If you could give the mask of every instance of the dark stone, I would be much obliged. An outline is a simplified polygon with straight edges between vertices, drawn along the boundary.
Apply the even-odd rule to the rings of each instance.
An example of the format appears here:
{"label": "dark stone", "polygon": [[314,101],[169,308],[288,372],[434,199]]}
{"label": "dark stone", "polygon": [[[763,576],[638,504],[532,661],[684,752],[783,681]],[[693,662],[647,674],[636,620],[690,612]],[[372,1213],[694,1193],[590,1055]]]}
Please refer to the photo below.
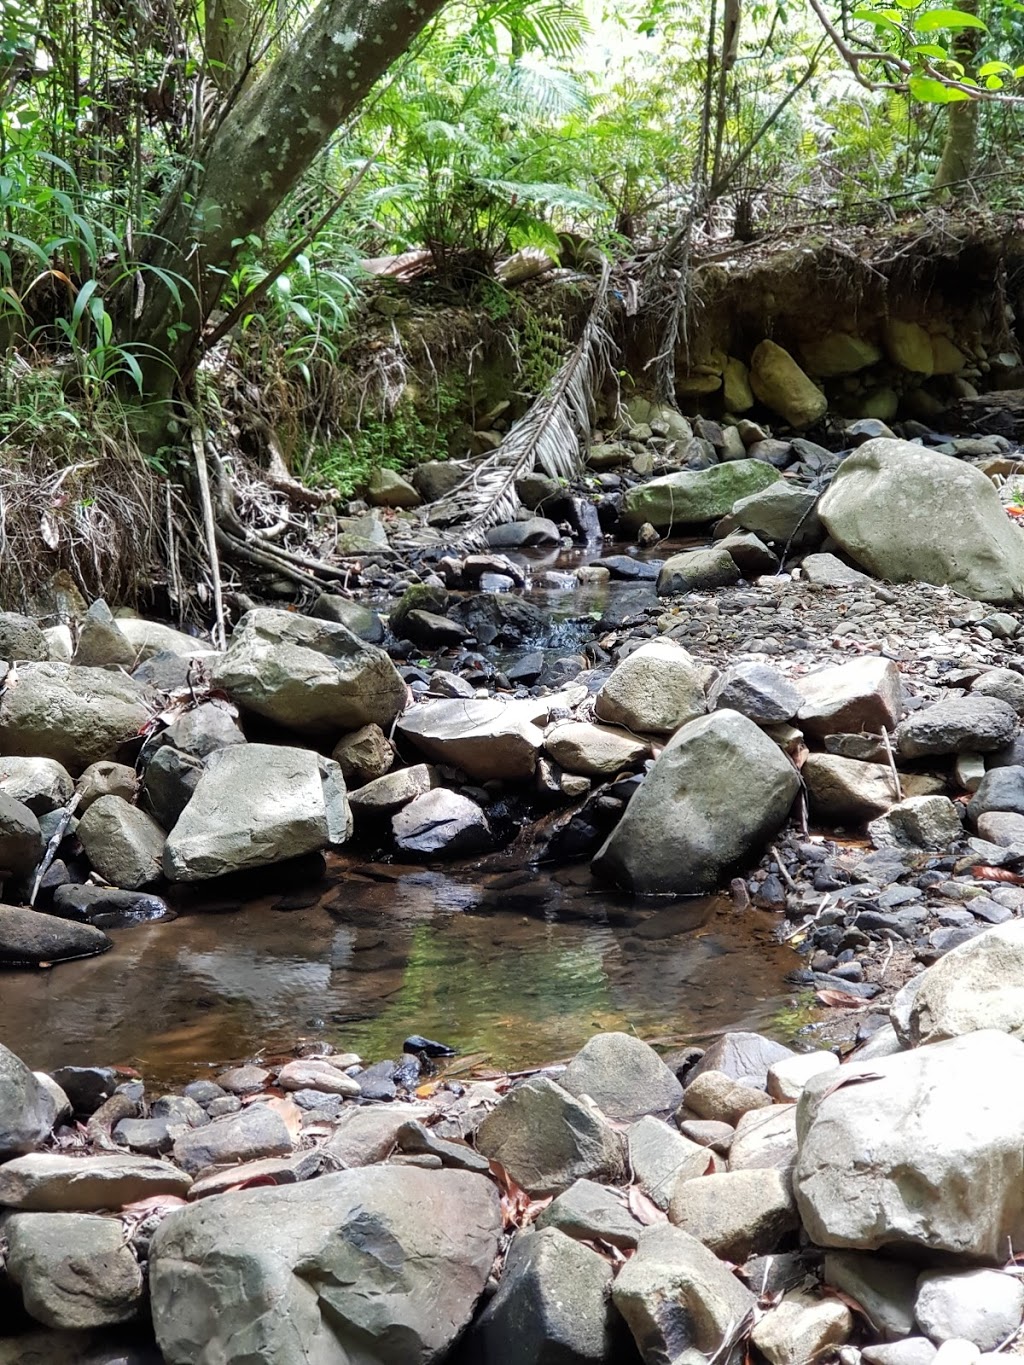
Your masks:
{"label": "dark stone", "polygon": [[986,773],[967,807],[969,818],[976,824],[980,816],[988,812],[1006,812],[1024,815],[1024,765],[997,766]]}
{"label": "dark stone", "polygon": [[111,941],[99,928],[85,924],[75,924],[54,915],[41,913],[30,909],[0,906],[0,964],[35,965],[90,956],[106,951],[112,946]]}
{"label": "dark stone", "polygon": [[520,683],[530,686],[536,682],[545,666],[545,655],[539,651],[535,651],[523,656],[506,670],[506,676],[513,685]]}
{"label": "dark stone", "polygon": [[517,645],[525,642],[544,639],[551,627],[547,615],[531,603],[507,594],[480,593],[460,602],[453,613],[472,633],[480,645],[500,644]]}
{"label": "dark stone", "polygon": [[627,555],[612,555],[596,561],[596,566],[607,569],[612,578],[635,581],[656,581],[664,562],[663,560],[640,560]]}
{"label": "dark stone", "polygon": [[541,517],[535,517],[528,520],[509,523],[489,528],[485,534],[488,547],[501,549],[558,544],[561,538],[558,527],[554,522]]}
{"label": "dark stone", "polygon": [[357,1073],[354,1078],[360,1086],[361,1096],[364,1100],[391,1101],[397,1097],[397,1087],[394,1079],[396,1067],[395,1062],[386,1060],[377,1063]]}
{"label": "dark stone", "polygon": [[146,767],[142,783],[140,803],[166,831],[173,828],[192,795],[204,770],[201,760],[169,745],[162,745],[151,757]]}
{"label": "dark stone", "polygon": [[94,1113],[113,1093],[123,1078],[114,1068],[65,1066],[50,1073],[53,1079],[65,1093],[76,1115],[88,1116]]}
{"label": "dark stone", "polygon": [[53,914],[63,919],[105,927],[115,927],[126,924],[161,920],[174,917],[167,904],[161,897],[151,894],[89,884],[78,885],[68,884],[57,888],[53,898]]}
{"label": "dark stone", "polygon": [[403,630],[406,637],[416,644],[428,648],[441,647],[460,644],[470,633],[461,624],[446,617],[420,609],[413,609],[405,614],[403,621]]}
{"label": "dark stone", "polygon": [[6,876],[24,877],[31,873],[44,853],[43,841],[37,816],[24,804],[5,792],[0,792],[0,879]]}

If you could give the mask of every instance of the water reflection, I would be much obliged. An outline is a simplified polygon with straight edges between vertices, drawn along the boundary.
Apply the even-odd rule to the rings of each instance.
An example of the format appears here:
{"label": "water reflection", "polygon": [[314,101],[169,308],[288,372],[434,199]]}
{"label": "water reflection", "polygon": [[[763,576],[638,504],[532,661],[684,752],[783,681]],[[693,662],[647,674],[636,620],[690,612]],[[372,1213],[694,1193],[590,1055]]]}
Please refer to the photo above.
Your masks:
{"label": "water reflection", "polygon": [[392,1054],[410,1031],[441,1037],[465,1052],[486,1052],[497,1066],[526,1066],[569,1054],[596,1029],[628,1029],[646,1037],[696,1037],[729,1027],[767,1025],[787,994],[783,980],[795,959],[766,938],[769,921],[755,912],[740,916],[710,900],[639,909],[592,883],[587,868],[563,868],[551,875],[446,873],[381,866],[359,870],[337,862],[315,903],[285,912],[281,896],[260,899],[229,915],[186,911],[177,920],[114,931],[115,948],[104,956],[42,972],[0,974],[3,1042],[36,1068],[93,1061],[137,1066],[153,1083],[188,1080],[207,1066],[254,1054],[291,1050],[302,1038],[324,1038],[373,1058]]}

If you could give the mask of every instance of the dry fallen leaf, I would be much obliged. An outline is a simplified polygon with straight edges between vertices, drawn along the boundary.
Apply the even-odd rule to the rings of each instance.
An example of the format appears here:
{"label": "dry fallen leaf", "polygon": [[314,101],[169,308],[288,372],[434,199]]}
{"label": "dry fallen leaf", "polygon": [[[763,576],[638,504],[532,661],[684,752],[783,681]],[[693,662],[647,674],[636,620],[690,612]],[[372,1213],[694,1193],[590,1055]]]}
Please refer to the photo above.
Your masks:
{"label": "dry fallen leaf", "polygon": [[995,881],[1016,885],[1024,885],[1024,875],[1012,872],[1007,869],[984,865],[979,865],[972,869],[975,879]]}
{"label": "dry fallen leaf", "polygon": [[661,1209],[636,1185],[629,1186],[626,1203],[628,1210],[636,1220],[645,1226],[651,1226],[655,1224],[667,1221],[667,1213]]}
{"label": "dry fallen leaf", "polygon": [[822,1101],[840,1089],[850,1085],[871,1081],[883,1078],[882,1073],[872,1072],[860,1072],[842,1076],[823,1089],[818,1099]]}
{"label": "dry fallen leaf", "polygon": [[836,989],[827,988],[816,991],[815,998],[817,1002],[827,1007],[836,1008],[861,1008],[866,1004],[865,1000],[846,992]]}

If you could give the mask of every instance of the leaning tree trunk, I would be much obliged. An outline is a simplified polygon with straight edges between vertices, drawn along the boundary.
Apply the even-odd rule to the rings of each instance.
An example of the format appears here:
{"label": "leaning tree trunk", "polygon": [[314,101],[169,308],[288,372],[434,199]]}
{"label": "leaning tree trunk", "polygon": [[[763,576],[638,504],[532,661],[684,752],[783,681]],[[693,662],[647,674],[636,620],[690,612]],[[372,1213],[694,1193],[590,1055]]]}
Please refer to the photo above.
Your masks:
{"label": "leaning tree trunk", "polygon": [[[273,212],[343,121],[442,6],[446,0],[322,0],[293,41],[244,92],[202,146],[195,166],[166,198],[148,240],[140,274],[127,282],[115,304],[121,341],[136,341],[148,401],[167,399],[179,377],[190,375],[199,355],[202,326],[217,303],[235,264],[239,242],[263,229]],[[177,291],[166,279],[178,280]]]}

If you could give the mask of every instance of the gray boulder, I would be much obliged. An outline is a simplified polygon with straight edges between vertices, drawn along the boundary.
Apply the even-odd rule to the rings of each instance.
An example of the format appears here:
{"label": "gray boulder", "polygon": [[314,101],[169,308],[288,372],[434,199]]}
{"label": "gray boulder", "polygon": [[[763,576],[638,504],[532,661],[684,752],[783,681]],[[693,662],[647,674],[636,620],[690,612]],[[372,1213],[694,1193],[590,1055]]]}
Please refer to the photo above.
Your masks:
{"label": "gray boulder", "polygon": [[628,1159],[634,1180],[658,1207],[667,1210],[676,1183],[705,1175],[715,1162],[708,1148],[686,1137],[667,1123],[653,1116],[646,1116],[630,1126],[628,1133]]}
{"label": "gray boulder", "polygon": [[49,1090],[14,1053],[0,1043],[0,1161],[31,1152],[43,1143],[50,1134],[57,1116],[57,1106]]}
{"label": "gray boulder", "polygon": [[869,441],[842,462],[819,502],[818,513],[833,538],[859,564],[877,576],[896,582],[917,581],[948,585],[969,598],[987,602],[1012,602],[1024,597],[1024,539],[1008,517],[991,480],[969,463],[908,442],[883,438]]}
{"label": "gray boulder", "polygon": [[334,747],[331,756],[339,764],[347,784],[357,787],[382,777],[392,769],[396,757],[394,747],[379,726],[370,724],[342,737]]}
{"label": "gray boulder", "polygon": [[971,694],[967,696],[945,700],[910,714],[898,727],[897,738],[900,753],[907,758],[966,753],[989,753],[1010,743],[1018,731],[1018,719],[1013,707],[1001,699]]}
{"label": "gray boulder", "polygon": [[392,817],[392,830],[396,845],[402,852],[423,856],[458,857],[480,852],[493,846],[493,836],[485,814],[479,805],[460,794],[438,787],[414,798]]}
{"label": "gray boulder", "polygon": [[641,645],[616,666],[597,694],[595,701],[595,713],[598,718],[641,733],[672,734],[683,724],[706,713],[708,709],[704,685],[706,669],[695,661],[686,650],[671,641],[655,640]]}
{"label": "gray boulder", "polygon": [[75,665],[108,668],[132,668],[137,661],[135,649],[121,631],[105,601],[98,599],[90,606],[81,622],[78,641],[72,660]]}
{"label": "gray boulder", "polygon": [[612,1182],[623,1174],[624,1144],[621,1136],[595,1107],[580,1100],[542,1074],[512,1088],[480,1125],[476,1139],[479,1152],[500,1162],[521,1187],[536,1197],[560,1193],[581,1178]]}
{"label": "gray boulder", "polygon": [[891,769],[885,764],[865,762],[830,754],[810,754],[801,768],[812,812],[822,820],[860,824],[886,813],[898,801]]}
{"label": "gray boulder", "polygon": [[756,1296],[743,1286],[717,1257],[692,1236],[667,1223],[646,1228],[640,1236],[636,1253],[622,1267],[612,1287],[613,1302],[627,1322],[646,1365],[706,1365],[710,1358],[727,1365],[743,1360],[743,1335],[736,1330],[756,1305]]}
{"label": "gray boulder", "polygon": [[610,1245],[627,1248],[635,1246],[642,1226],[628,1210],[624,1201],[615,1191],[586,1179],[580,1179],[552,1201],[536,1220],[537,1229],[554,1228],[574,1239],[586,1241],[600,1240]]}
{"label": "gray boulder", "polygon": [[207,1125],[184,1132],[174,1142],[173,1155],[175,1163],[192,1176],[211,1165],[243,1163],[265,1157],[285,1156],[291,1153],[294,1143],[283,1118],[265,1103],[253,1103],[236,1113],[216,1120]]}
{"label": "gray boulder", "polygon": [[803,1290],[795,1290],[788,1293],[758,1319],[751,1332],[750,1341],[771,1365],[801,1365],[831,1355],[848,1340],[853,1328],[853,1315],[848,1307],[835,1299],[821,1299]]}
{"label": "gray boulder", "polygon": [[709,709],[731,709],[762,725],[779,723],[792,719],[804,703],[803,694],[786,678],[769,666],[750,661],[746,661],[730,666],[708,690]]}
{"label": "gray boulder", "polygon": [[338,595],[324,593],[318,597],[310,612],[312,617],[333,621],[342,625],[357,637],[371,644],[380,645],[385,639],[385,630],[379,614],[371,608]]}
{"label": "gray boulder", "polygon": [[207,641],[164,624],[136,617],[119,615],[116,619],[117,626],[121,634],[133,648],[133,661],[146,661],[158,654],[167,653],[174,654],[184,658],[205,657],[215,652]]}
{"label": "gray boulder", "polygon": [[0,694],[0,753],[11,755],[51,758],[61,763],[73,777],[95,761],[119,758],[127,745],[136,740],[150,719],[146,688],[118,672],[53,663],[33,663],[19,668],[17,687],[5,687]]}
{"label": "gray boulder", "polygon": [[1024,1285],[1017,1276],[993,1269],[975,1269],[960,1271],[929,1270],[922,1273],[918,1281],[915,1314],[919,1326],[932,1341],[940,1345],[948,1341],[969,1341],[983,1352],[994,1352],[1015,1334],[1024,1316]]}
{"label": "gray boulder", "polygon": [[170,1214],[159,1227],[151,1243],[150,1280],[154,1328],[167,1365],[213,1365],[250,1360],[266,1365],[337,1365],[354,1360],[393,1365],[430,1365],[444,1355],[470,1318],[488,1278],[499,1242],[501,1222],[496,1186],[483,1177],[466,1172],[386,1166],[332,1173],[313,1181],[210,1198]]}
{"label": "gray boulder", "polygon": [[[804,1228],[818,1246],[870,1251],[888,1247],[917,1247],[1001,1265],[1008,1245],[1019,1245],[1024,1237],[1024,1151],[1019,1136],[1024,1127],[1024,1043],[1003,1033],[987,1030],[865,1063],[846,1063],[840,1080],[827,1072],[808,1081],[798,1106],[799,1153],[794,1173],[794,1191]],[[985,1200],[974,1200],[969,1191],[985,1189]]]}
{"label": "gray boulder", "polygon": [[617,1032],[594,1035],[575,1056],[559,1079],[560,1086],[577,1097],[589,1096],[609,1119],[631,1121],[649,1114],[667,1114],[674,1111],[682,1101],[683,1089],[676,1077],[651,1047],[633,1035]]}
{"label": "gray boulder", "polygon": [[466,1365],[603,1365],[611,1359],[625,1362],[618,1339],[622,1325],[610,1302],[611,1266],[604,1257],[553,1227],[518,1233],[511,1245],[497,1292],[466,1340]]}
{"label": "gray boulder", "polygon": [[984,776],[967,807],[969,818],[976,823],[985,814],[991,812],[1001,812],[1024,815],[1024,765],[1012,765],[990,769]]}
{"label": "gray boulder", "polygon": [[178,716],[160,735],[160,744],[172,746],[181,752],[202,760],[217,750],[246,742],[234,707],[218,701],[206,701]]}
{"label": "gray boulder", "polygon": [[709,1071],[721,1073],[742,1085],[766,1089],[769,1071],[775,1064],[792,1058],[794,1054],[791,1049],[763,1035],[751,1031],[732,1030],[711,1043],[695,1066],[688,1074],[687,1080],[690,1084],[699,1076]]}
{"label": "gray boulder", "polygon": [[1020,714],[1024,709],[1024,677],[1010,669],[1004,668],[993,668],[980,675],[971,686],[972,694],[996,697],[1007,702]]}
{"label": "gray boulder", "polygon": [[301,734],[314,735],[353,729],[372,722],[388,727],[406,703],[406,687],[386,653],[364,642],[341,625],[271,608],[257,608],[243,615],[234,632],[228,649],[212,669],[214,680],[238,706]]}
{"label": "gray boulder", "polygon": [[15,662],[29,661],[44,662],[50,659],[50,649],[44,633],[33,618],[14,612],[0,612],[0,660]]}
{"label": "gray boulder", "polygon": [[748,1109],[737,1117],[734,1136],[729,1147],[729,1171],[776,1169],[790,1174],[797,1156],[796,1103],[776,1103],[753,1109]]}
{"label": "gray boulder", "polygon": [[256,744],[221,749],[210,757],[193,796],[166,840],[163,863],[165,875],[172,881],[195,881],[269,864],[344,843],[351,833],[351,817],[339,765],[304,749]]}
{"label": "gray boulder", "polygon": [[437,786],[439,780],[434,769],[427,764],[419,764],[387,773],[350,793],[349,798],[354,818],[369,820],[392,815],[418,797],[422,796]]}
{"label": "gray boulder", "polygon": [[490,527],[485,535],[488,547],[500,549],[515,549],[532,546],[557,545],[561,538],[557,524],[547,518],[536,517]]}
{"label": "gray boulder", "polygon": [[23,908],[0,905],[0,965],[34,965],[89,956],[106,951],[113,945],[106,934],[94,926]]}
{"label": "gray boulder", "polygon": [[532,778],[544,738],[542,730],[533,722],[537,710],[527,703],[495,698],[474,700],[452,699],[431,700],[415,705],[405,712],[397,726],[397,733],[430,759],[457,767],[479,782],[494,779],[527,780]]}
{"label": "gray boulder", "polygon": [[750,1257],[776,1251],[783,1237],[797,1228],[798,1221],[789,1174],[775,1169],[746,1169],[706,1175],[699,1179],[679,1182],[674,1186],[668,1212],[670,1221],[690,1234],[718,1256],[737,1263]]}
{"label": "gray boulder", "polygon": [[612,833],[593,861],[595,869],[635,893],[699,894],[717,888],[722,871],[746,858],[776,831],[785,819],[800,786],[796,770],[773,742],[751,720],[727,709],[683,725],[666,745]]}
{"label": "gray boulder", "polygon": [[44,845],[37,817],[26,805],[4,792],[0,792],[0,880],[7,877],[22,878],[32,872],[44,852]]}
{"label": "gray boulder", "polygon": [[157,881],[161,875],[165,838],[164,830],[152,817],[118,796],[108,795],[93,801],[79,823],[77,835],[91,864],[109,884],[126,889],[135,890]]}
{"label": "gray boulder", "polygon": [[143,1296],[142,1271],[119,1221],[90,1214],[30,1213],[13,1213],[0,1220],[0,1230],[8,1241],[7,1272],[20,1289],[26,1310],[36,1321],[56,1329],[80,1330],[128,1323],[139,1319]]}
{"label": "gray boulder", "polygon": [[654,479],[628,490],[623,501],[622,520],[627,529],[635,531],[646,522],[661,531],[674,527],[708,523],[724,516],[738,499],[760,490],[779,479],[779,472],[765,462],[741,458],[695,472],[684,471]]}
{"label": "gray boulder", "polygon": [[202,761],[169,745],[161,745],[146,764],[139,801],[165,831],[173,829],[194,794],[204,770]]}
{"label": "gray boulder", "polygon": [[815,511],[818,495],[811,490],[797,487],[781,479],[767,488],[738,500],[730,510],[739,526],[779,545],[799,549],[818,544],[825,538],[825,531]]}
{"label": "gray boulder", "polygon": [[878,735],[883,728],[893,731],[903,711],[903,698],[900,674],[893,661],[877,656],[867,656],[860,659],[815,671],[795,681],[804,701],[797,714],[801,727],[810,735],[820,739],[830,734],[865,731]]}
{"label": "gray boulder", "polygon": [[75,789],[80,798],[76,813],[79,819],[92,804],[102,796],[117,796],[128,802],[134,802],[138,789],[138,780],[134,767],[105,760],[91,765],[80,775],[75,784]]}
{"label": "gray boulder", "polygon": [[853,1252],[830,1252],[824,1258],[823,1281],[849,1295],[861,1305],[870,1324],[886,1341],[909,1337],[915,1329],[914,1305],[917,1293],[918,1269],[912,1265],[882,1257]]}
{"label": "gray boulder", "polygon": [[66,769],[53,759],[9,756],[0,760],[0,792],[26,805],[37,817],[65,806],[74,793],[74,784]]}
{"label": "gray boulder", "polygon": [[988,929],[950,951],[919,976],[910,1003],[904,1032],[907,1042],[914,1047],[986,1029],[996,1029],[1024,1039],[1024,920],[1011,920]]}
{"label": "gray boulder", "polygon": [[33,1152],[0,1165],[0,1207],[44,1213],[114,1209],[157,1195],[185,1196],[192,1183],[190,1176],[170,1163],[139,1156],[113,1155],[91,1156],[68,1156],[56,1153]]}
{"label": "gray boulder", "polygon": [[868,833],[875,848],[893,848],[943,850],[964,836],[957,806],[945,796],[927,795],[908,798],[891,806],[887,813],[869,822]]}
{"label": "gray boulder", "polygon": [[731,586],[740,580],[740,569],[728,550],[719,544],[711,547],[686,551],[669,557],[662,566],[657,579],[656,592],[660,597]]}

